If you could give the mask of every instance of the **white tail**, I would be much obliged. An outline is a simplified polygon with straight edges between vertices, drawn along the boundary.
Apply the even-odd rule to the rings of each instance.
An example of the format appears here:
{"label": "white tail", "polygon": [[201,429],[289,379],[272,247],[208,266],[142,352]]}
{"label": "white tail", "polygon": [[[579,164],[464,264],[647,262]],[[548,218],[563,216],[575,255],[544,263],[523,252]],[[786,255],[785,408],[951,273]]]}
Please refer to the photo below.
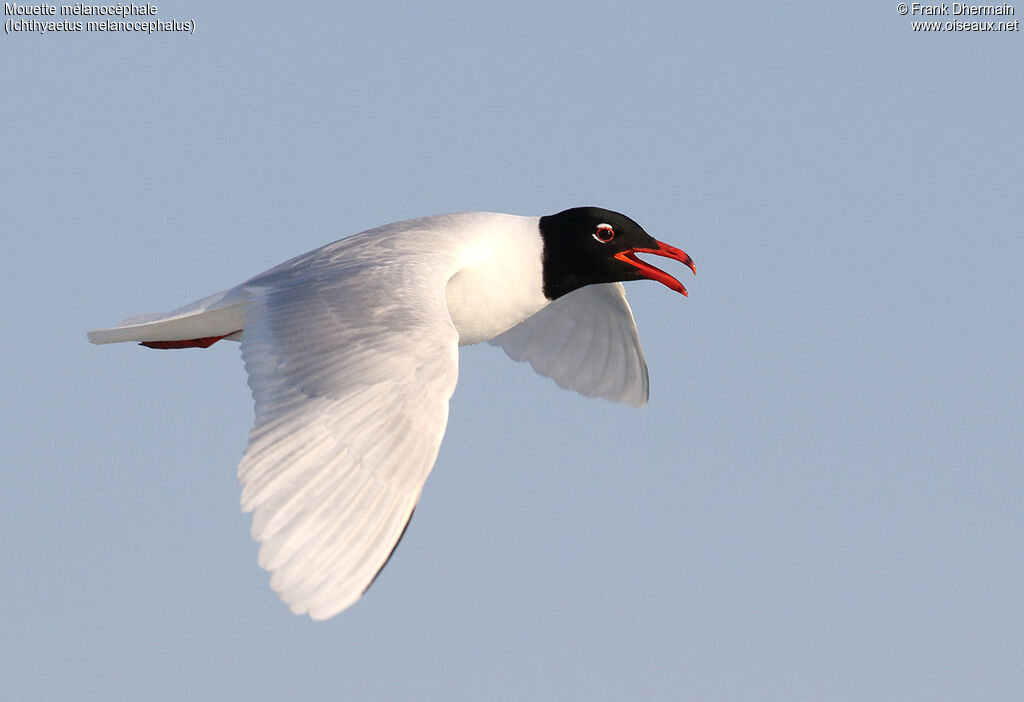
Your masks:
{"label": "white tail", "polygon": [[167,342],[200,339],[223,338],[237,340],[244,325],[246,298],[245,291],[238,287],[212,295],[165,314],[149,314],[130,317],[114,328],[95,330],[88,332],[88,340],[95,344],[104,344],[133,341],[138,342]]}

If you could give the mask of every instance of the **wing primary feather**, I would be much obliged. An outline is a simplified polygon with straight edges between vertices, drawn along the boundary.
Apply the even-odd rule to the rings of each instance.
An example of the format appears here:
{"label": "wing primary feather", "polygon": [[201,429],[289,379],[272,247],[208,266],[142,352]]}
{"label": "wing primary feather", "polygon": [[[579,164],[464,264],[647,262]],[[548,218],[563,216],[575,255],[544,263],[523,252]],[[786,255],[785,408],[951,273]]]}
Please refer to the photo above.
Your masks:
{"label": "wing primary feather", "polygon": [[402,540],[408,528],[417,506],[415,502],[398,537],[388,554],[384,562],[373,576],[361,593],[365,593],[374,583],[391,559]]}

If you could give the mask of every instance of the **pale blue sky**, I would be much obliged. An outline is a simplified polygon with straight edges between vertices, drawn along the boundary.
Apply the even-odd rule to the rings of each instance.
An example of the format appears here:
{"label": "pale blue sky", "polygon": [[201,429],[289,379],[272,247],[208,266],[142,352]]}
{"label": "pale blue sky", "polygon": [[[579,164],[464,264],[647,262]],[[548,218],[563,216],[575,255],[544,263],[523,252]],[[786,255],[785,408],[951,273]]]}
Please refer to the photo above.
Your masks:
{"label": "pale blue sky", "polygon": [[[160,19],[196,19],[195,35],[21,34],[0,36],[3,149],[2,400],[4,404],[0,625],[0,698],[16,700],[830,700],[1019,700],[1024,698],[1024,568],[1022,204],[1024,37],[1017,33],[915,33],[893,3],[692,3],[518,3],[158,3]],[[628,286],[651,371],[652,402],[640,411],[566,393],[490,347],[466,349],[444,446],[411,526],[390,564],[362,601],[326,624],[292,616],[270,591],[239,507],[235,471],[251,420],[251,403],[236,345],[178,353],[87,345],[84,332],[137,313],[167,310],[240,281],[295,254],[377,224],[445,211],[484,210],[541,215],[584,203],[623,211],[697,261],[688,300],[650,282]]]}

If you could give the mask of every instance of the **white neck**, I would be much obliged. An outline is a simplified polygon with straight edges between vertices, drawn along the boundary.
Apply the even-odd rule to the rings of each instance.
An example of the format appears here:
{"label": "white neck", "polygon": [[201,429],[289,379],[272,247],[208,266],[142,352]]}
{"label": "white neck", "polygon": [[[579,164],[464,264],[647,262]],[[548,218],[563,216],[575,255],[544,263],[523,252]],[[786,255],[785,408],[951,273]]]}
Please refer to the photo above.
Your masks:
{"label": "white neck", "polygon": [[459,251],[461,266],[447,284],[446,295],[450,315],[460,335],[460,345],[470,345],[493,338],[534,314],[550,302],[543,294],[542,258],[543,244],[538,228],[539,218],[487,213],[467,219],[465,237]]}

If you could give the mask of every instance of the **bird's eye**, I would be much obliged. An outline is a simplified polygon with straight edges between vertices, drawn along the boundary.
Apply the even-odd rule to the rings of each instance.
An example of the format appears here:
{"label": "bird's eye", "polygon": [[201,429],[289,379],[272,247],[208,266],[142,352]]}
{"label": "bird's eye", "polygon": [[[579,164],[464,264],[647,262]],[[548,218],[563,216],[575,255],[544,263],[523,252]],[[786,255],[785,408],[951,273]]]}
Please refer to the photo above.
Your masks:
{"label": "bird's eye", "polygon": [[611,225],[602,223],[597,226],[593,236],[596,240],[602,243],[608,243],[614,238],[615,233]]}

